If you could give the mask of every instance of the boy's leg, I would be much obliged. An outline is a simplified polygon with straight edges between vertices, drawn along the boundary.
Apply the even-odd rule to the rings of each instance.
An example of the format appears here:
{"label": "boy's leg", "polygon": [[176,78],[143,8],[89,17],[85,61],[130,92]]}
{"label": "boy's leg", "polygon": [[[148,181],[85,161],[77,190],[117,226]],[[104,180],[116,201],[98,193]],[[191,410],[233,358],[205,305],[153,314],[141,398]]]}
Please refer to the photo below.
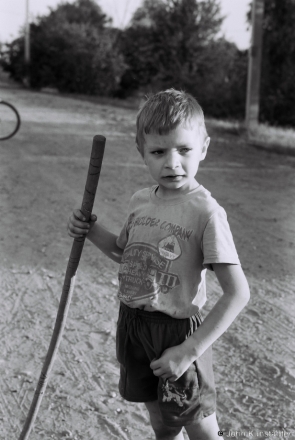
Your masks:
{"label": "boy's leg", "polygon": [[170,427],[163,424],[161,414],[159,407],[158,401],[153,401],[151,402],[146,402],[145,405],[149,412],[151,424],[156,436],[156,440],[184,440],[182,432],[182,427]]}
{"label": "boy's leg", "polygon": [[198,423],[185,426],[185,429],[188,435],[190,440],[219,440],[224,438],[218,435],[219,429],[218,423],[216,419],[216,414],[214,413],[209,416],[204,418]]}
{"label": "boy's leg", "polygon": [[[164,424],[163,425],[161,414],[159,408],[158,401],[154,401],[145,403],[150,415],[151,424],[156,436],[156,440],[183,440],[182,427],[170,427]],[[185,429],[188,435],[190,440],[223,440],[223,437],[218,435],[219,427],[216,419],[216,415],[215,413],[203,419],[199,422],[191,425],[185,426]]]}

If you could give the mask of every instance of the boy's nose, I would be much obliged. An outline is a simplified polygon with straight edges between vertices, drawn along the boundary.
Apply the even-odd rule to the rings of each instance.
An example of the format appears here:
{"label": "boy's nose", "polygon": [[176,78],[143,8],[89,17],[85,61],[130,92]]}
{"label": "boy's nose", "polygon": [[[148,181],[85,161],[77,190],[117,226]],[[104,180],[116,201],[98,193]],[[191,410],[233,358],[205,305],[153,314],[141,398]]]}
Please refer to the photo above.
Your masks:
{"label": "boy's nose", "polygon": [[174,169],[178,167],[180,164],[179,157],[177,153],[171,152],[172,153],[168,154],[165,166],[166,166],[166,168]]}

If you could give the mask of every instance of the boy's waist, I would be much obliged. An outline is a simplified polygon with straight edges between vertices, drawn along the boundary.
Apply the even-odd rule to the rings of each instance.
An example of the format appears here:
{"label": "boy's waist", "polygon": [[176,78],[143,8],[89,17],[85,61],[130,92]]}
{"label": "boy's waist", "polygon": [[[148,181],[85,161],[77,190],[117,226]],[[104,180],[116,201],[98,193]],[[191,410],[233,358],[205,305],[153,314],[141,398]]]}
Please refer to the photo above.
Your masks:
{"label": "boy's waist", "polygon": [[123,310],[127,311],[131,316],[138,317],[142,317],[149,320],[161,321],[161,322],[165,321],[169,322],[177,320],[178,321],[189,319],[193,316],[197,316],[201,318],[201,315],[199,307],[195,306],[192,314],[188,316],[184,316],[178,317],[176,316],[172,316],[167,313],[158,310],[150,309],[146,306],[139,307],[131,307],[125,304],[124,302],[120,301],[120,306]]}

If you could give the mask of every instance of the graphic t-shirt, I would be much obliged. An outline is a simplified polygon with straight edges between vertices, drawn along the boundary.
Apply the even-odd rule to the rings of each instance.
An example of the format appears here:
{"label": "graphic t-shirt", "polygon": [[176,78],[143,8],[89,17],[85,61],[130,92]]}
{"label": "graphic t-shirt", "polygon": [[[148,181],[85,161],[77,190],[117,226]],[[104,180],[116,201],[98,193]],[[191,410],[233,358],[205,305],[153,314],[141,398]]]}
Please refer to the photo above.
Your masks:
{"label": "graphic t-shirt", "polygon": [[128,218],[117,240],[117,245],[124,250],[119,271],[119,285],[118,298],[132,308],[143,308],[149,311],[160,311],[176,318],[185,318],[191,316],[206,303],[206,284],[205,277],[207,268],[212,270],[212,263],[240,264],[224,209],[217,202],[204,187],[201,185],[185,195],[169,200],[158,198],[156,192],[157,186],[140,190],[132,196],[129,206]]}

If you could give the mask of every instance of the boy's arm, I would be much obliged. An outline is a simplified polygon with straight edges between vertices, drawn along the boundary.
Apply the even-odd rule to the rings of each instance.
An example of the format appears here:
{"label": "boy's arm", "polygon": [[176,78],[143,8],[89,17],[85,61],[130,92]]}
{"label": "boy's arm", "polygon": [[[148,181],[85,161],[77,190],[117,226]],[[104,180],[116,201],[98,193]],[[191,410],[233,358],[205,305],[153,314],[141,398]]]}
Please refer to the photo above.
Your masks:
{"label": "boy's arm", "polygon": [[77,209],[72,214],[69,219],[68,224],[68,232],[71,237],[75,238],[86,237],[94,244],[106,255],[117,263],[121,262],[123,251],[119,246],[118,248],[116,241],[118,237],[100,225],[95,223],[97,219],[96,215],[92,214],[90,222],[86,222],[84,217],[81,211]]}
{"label": "boy's arm", "polygon": [[103,252],[103,253],[114,261],[120,264],[123,252],[123,249],[118,247],[116,241],[118,236],[112,233],[100,225],[95,223],[87,235],[87,238]]}
{"label": "boy's arm", "polygon": [[249,287],[241,266],[237,265],[223,264],[218,263],[212,265],[223,291],[223,295],[208,314],[201,326],[188,338],[182,344],[165,350],[162,355],[158,360],[152,361],[151,366],[155,375],[171,381],[177,380],[197,358],[201,356],[228,328],[247,303],[250,297]]}

